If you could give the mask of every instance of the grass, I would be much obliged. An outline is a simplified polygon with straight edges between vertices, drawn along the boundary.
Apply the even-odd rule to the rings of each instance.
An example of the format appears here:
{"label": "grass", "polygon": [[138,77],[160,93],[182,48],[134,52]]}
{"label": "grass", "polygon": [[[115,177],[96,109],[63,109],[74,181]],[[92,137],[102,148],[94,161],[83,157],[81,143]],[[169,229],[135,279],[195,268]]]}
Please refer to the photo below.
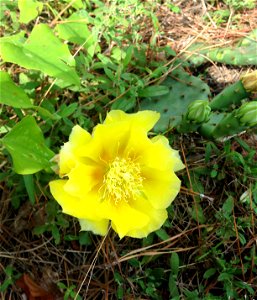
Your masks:
{"label": "grass", "polygon": [[[78,221],[62,213],[60,207],[49,192],[48,183],[54,177],[49,169],[26,175],[18,175],[13,168],[13,158],[1,142],[0,147],[0,163],[2,171],[0,175],[1,198],[0,203],[0,271],[0,287],[1,299],[23,299],[22,290],[29,297],[37,295],[41,299],[190,299],[254,299],[257,295],[257,265],[256,245],[257,183],[256,128],[222,142],[206,140],[196,133],[181,134],[174,128],[162,133],[169,138],[172,147],[179,150],[187,169],[178,174],[182,182],[180,194],[168,209],[169,217],[162,228],[141,240],[126,238],[120,240],[111,229],[106,237],[95,236],[89,232],[80,232]],[[1,102],[0,139],[26,116],[33,115],[44,135],[46,144],[56,154],[67,139],[73,126],[78,124],[90,131],[112,109],[121,109],[128,112],[137,111],[143,98],[150,92],[162,93],[150,88],[155,84],[161,84],[163,80],[179,64],[184,64],[187,71],[208,82],[207,73],[203,67],[196,68],[184,62],[182,56],[184,44],[201,35],[195,28],[189,30],[188,24],[177,23],[183,11],[191,19],[189,7],[195,6],[193,2],[173,4],[163,1],[125,1],[46,1],[39,15],[26,23],[19,21],[17,1],[2,1],[1,28],[3,35],[7,37],[24,31],[27,39],[36,24],[43,23],[48,24],[55,35],[66,41],[71,56],[63,55],[63,60],[70,68],[67,75],[71,74],[73,60],[81,85],[71,84],[71,77],[61,78],[46,66],[42,70],[42,62],[31,59],[34,67],[27,67],[28,60],[17,63],[1,62],[2,69],[10,74],[13,80],[33,101],[33,107],[17,107]],[[241,22],[235,19],[230,33],[226,22],[225,26],[231,41],[251,30],[245,26],[235,34],[235,27],[243,24],[245,14],[241,13]],[[209,18],[202,20],[199,26],[206,29],[202,36],[206,40],[225,29],[218,27],[215,31]],[[251,1],[224,1],[224,9],[242,9],[244,2],[250,10]],[[42,39],[38,35],[34,42],[39,56],[47,51],[40,48]],[[218,15],[219,8],[213,0],[207,6]],[[215,25],[222,26],[224,19],[222,15]],[[70,33],[69,23],[76,32],[75,37]],[[213,82],[210,87],[213,94],[217,83]],[[81,33],[81,23],[89,29]],[[60,50],[54,44],[56,54]],[[22,150],[16,151],[21,158]],[[53,66],[54,61],[46,55]]]}

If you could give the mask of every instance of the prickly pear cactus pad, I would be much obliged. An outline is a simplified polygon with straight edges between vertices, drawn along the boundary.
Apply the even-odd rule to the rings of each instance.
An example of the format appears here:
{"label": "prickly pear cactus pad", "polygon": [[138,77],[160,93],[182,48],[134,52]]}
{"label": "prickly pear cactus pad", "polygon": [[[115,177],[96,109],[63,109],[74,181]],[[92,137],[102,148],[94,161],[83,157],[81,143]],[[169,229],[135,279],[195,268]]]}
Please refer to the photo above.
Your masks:
{"label": "prickly pear cactus pad", "polygon": [[232,47],[227,47],[214,49],[210,48],[207,44],[201,43],[195,43],[186,50],[190,53],[188,60],[192,65],[198,66],[206,62],[208,59],[213,61],[231,65],[241,66],[246,65],[257,65],[257,29],[255,29],[246,37],[240,40],[236,46]]}
{"label": "prickly pear cactus pad", "polygon": [[182,115],[186,113],[189,104],[196,100],[202,100],[206,101],[210,96],[210,91],[209,86],[200,79],[200,78],[190,75],[182,69],[175,69],[172,73],[161,85],[166,85],[169,89],[168,93],[164,95],[156,97],[150,97],[143,99],[140,105],[140,110],[152,110],[157,111],[161,113],[161,117],[159,121],[154,128],[154,131],[158,132],[162,132],[166,130],[177,126],[181,121]]}

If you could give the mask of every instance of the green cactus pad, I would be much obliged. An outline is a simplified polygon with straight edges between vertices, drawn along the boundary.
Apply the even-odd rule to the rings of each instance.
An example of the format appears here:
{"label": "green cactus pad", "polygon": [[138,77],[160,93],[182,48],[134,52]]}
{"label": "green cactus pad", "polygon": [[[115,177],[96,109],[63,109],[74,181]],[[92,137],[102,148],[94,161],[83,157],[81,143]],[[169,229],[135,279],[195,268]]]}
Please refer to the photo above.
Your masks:
{"label": "green cactus pad", "polygon": [[257,43],[257,29],[255,29],[246,37],[239,41],[239,43],[234,47],[230,47],[218,48],[214,49],[207,46],[207,44],[199,43],[194,44],[188,48],[187,52],[191,53],[187,58],[190,63],[196,66],[198,66],[210,60],[230,65],[235,65],[239,66],[248,65],[257,65],[257,57],[256,53]]}
{"label": "green cactus pad", "polygon": [[212,110],[217,110],[226,111],[230,109],[232,105],[239,105],[242,101],[242,100],[246,98],[250,95],[249,94],[245,89],[241,81],[240,80],[235,83],[231,85],[228,86],[211,100],[210,104],[209,104]]}
{"label": "green cactus pad", "polygon": [[161,113],[161,117],[154,129],[157,132],[163,132],[167,130],[177,126],[181,121],[182,115],[186,113],[189,104],[196,100],[208,100],[210,95],[210,91],[209,86],[197,77],[190,75],[182,69],[177,69],[172,72],[172,74],[161,84],[169,88],[169,93],[158,97],[150,97],[143,99],[140,105],[140,110],[152,110],[157,111]]}
{"label": "green cactus pad", "polygon": [[206,123],[201,126],[198,130],[200,134],[204,137],[208,139],[213,139],[217,140],[218,139],[222,139],[226,137],[232,136],[241,132],[247,128],[246,126],[242,126],[239,121],[236,117],[234,112],[230,113],[213,113],[211,119]]}

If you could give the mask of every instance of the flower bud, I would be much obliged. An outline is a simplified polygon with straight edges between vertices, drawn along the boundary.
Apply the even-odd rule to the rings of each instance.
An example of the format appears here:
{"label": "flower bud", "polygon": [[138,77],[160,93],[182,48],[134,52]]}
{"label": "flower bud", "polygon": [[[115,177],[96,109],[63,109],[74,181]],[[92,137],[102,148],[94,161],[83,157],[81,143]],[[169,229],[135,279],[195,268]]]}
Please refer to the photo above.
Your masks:
{"label": "flower bud", "polygon": [[240,78],[246,91],[249,92],[257,92],[257,70],[249,73],[247,73]]}
{"label": "flower bud", "polygon": [[195,123],[203,123],[208,121],[210,117],[211,107],[210,109],[209,103],[208,101],[198,100],[193,101],[188,107],[187,114],[186,116],[187,120],[191,121]]}
{"label": "flower bud", "polygon": [[250,102],[244,103],[237,111],[236,115],[242,125],[253,127],[253,126],[257,125],[257,101],[252,101]]}

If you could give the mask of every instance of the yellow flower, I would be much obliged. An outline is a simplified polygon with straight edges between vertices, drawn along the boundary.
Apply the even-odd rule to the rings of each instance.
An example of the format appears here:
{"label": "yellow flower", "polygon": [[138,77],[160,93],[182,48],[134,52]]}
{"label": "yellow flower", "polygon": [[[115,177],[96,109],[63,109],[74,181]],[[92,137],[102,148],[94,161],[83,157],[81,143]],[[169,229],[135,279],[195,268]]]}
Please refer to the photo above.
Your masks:
{"label": "yellow flower", "polygon": [[73,128],[69,140],[61,149],[59,156],[59,172],[61,179],[50,182],[51,193],[62,207],[64,213],[71,215],[79,219],[81,230],[90,230],[97,234],[106,235],[110,220],[112,228],[118,233],[120,238],[127,236],[138,238],[146,237],[150,233],[160,228],[167,218],[167,213],[166,209],[174,199],[180,190],[180,181],[174,173],[184,167],[179,157],[178,152],[170,148],[168,141],[164,136],[157,136],[151,139],[147,135],[148,131],[155,125],[159,118],[159,113],[151,111],[143,111],[133,114],[127,114],[118,110],[113,110],[107,116],[105,121],[94,128],[92,135],[77,125]]}

